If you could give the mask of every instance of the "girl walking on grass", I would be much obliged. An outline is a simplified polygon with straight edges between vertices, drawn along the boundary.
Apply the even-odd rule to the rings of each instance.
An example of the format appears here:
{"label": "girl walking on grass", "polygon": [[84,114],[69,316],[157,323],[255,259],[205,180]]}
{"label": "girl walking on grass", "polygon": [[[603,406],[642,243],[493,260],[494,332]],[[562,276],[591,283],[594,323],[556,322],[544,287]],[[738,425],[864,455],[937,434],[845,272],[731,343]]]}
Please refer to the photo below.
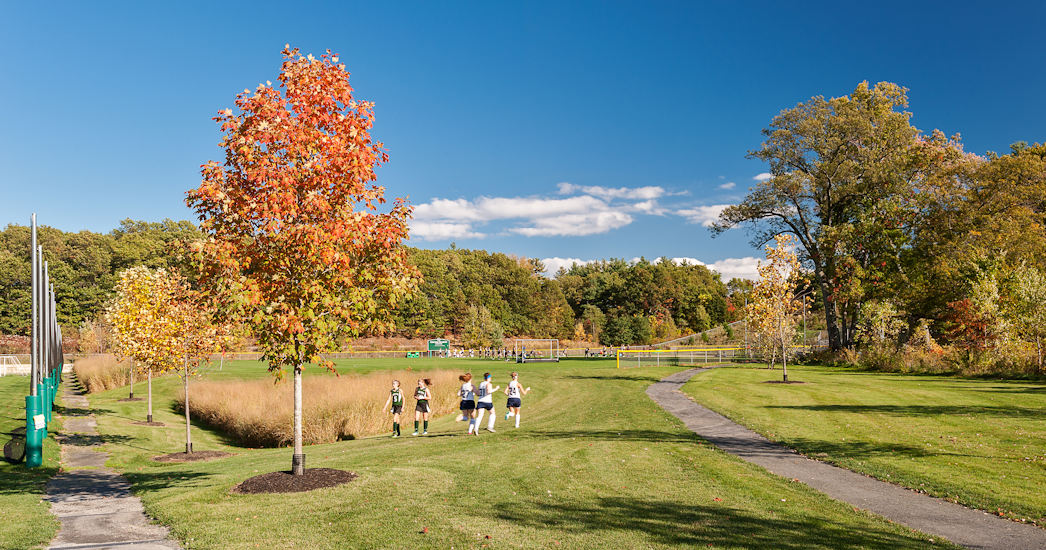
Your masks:
{"label": "girl walking on grass", "polygon": [[495,432],[494,425],[496,416],[493,404],[493,393],[500,389],[500,386],[494,387],[491,381],[491,375],[489,372],[484,374],[484,380],[480,383],[478,393],[476,429],[477,434],[482,422],[485,410],[489,411],[489,417],[488,424],[486,429],[490,432]]}
{"label": "girl walking on grass", "polygon": [[530,387],[523,388],[519,382],[517,372],[511,372],[511,380],[505,391],[507,397],[507,405],[508,410],[506,414],[506,420],[515,415],[515,428],[519,427],[520,420],[521,398],[530,392]]}
{"label": "girl walking on grass", "polygon": [[459,380],[463,382],[459,392],[461,399],[460,407],[462,418],[468,420],[468,428],[467,435],[473,434],[478,435],[478,430],[476,426],[476,405],[474,399],[474,388],[471,382],[472,376],[470,372],[459,376]]}
{"label": "girl walking on grass", "polygon": [[398,380],[393,380],[389,396],[382,410],[384,412],[389,409],[390,405],[393,418],[393,432],[392,437],[400,437],[400,423],[403,404],[403,394]]}
{"label": "girl walking on grass", "polygon": [[423,435],[427,435],[427,430],[429,419],[430,409],[429,402],[431,395],[430,387],[431,383],[430,379],[425,378],[418,380],[418,385],[415,391],[414,396],[417,402],[415,412],[414,431],[412,435],[417,436],[418,432],[419,421],[423,421]]}

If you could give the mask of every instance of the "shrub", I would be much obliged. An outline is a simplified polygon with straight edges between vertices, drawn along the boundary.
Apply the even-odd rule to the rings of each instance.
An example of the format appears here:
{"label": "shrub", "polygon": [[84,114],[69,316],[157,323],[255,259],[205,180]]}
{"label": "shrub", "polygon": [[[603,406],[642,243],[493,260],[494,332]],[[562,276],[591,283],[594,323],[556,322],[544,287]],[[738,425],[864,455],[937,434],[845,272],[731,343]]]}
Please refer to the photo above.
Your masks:
{"label": "shrub", "polygon": [[[312,376],[303,379],[303,439],[305,444],[318,444],[378,434],[391,429],[391,414],[381,412],[394,379],[399,379],[407,397],[402,422],[409,425],[413,418],[413,391],[418,377],[426,377],[432,380],[433,399],[430,403],[433,417],[455,411],[458,405],[459,371],[442,370],[417,372],[406,370],[374,373],[364,375]],[[268,380],[250,381],[205,381],[193,383],[190,388],[190,414],[193,419],[216,429],[240,444],[251,447],[277,447],[290,445],[292,441],[293,388],[289,383],[274,384]],[[174,406],[179,413],[184,411],[184,399],[179,395]]]}
{"label": "shrub", "polygon": [[129,384],[129,365],[127,361],[120,361],[114,356],[110,354],[89,355],[76,360],[73,365],[73,370],[81,383],[89,393],[95,393],[127,385]]}

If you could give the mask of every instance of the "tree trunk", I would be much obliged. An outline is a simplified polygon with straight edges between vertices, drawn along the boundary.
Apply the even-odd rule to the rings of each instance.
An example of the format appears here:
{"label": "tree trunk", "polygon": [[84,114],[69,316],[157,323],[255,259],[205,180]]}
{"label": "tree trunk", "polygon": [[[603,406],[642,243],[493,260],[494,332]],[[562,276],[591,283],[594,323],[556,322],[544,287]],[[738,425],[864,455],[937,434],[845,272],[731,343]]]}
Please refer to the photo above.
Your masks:
{"label": "tree trunk", "polygon": [[841,350],[843,346],[840,334],[838,314],[835,301],[832,295],[831,289],[827,278],[822,270],[815,270],[815,278],[820,289],[825,312],[826,328],[830,348],[833,352]]}
{"label": "tree trunk", "polygon": [[1043,372],[1043,358],[1041,342],[1041,338],[1038,334],[1036,337],[1036,344],[1038,363],[1038,372],[1041,373]]}
{"label": "tree trunk", "polygon": [[184,359],[184,376],[183,380],[184,396],[185,431],[186,439],[186,448],[185,452],[188,454],[193,452],[192,446],[190,426],[189,379],[189,372],[188,359],[187,355]]}
{"label": "tree trunk", "polygon": [[133,361],[130,361],[129,376],[130,374],[130,384],[129,399],[134,399],[134,392],[135,366]]}
{"label": "tree trunk", "polygon": [[148,379],[147,388],[147,421],[151,423],[153,422],[152,392],[152,385],[151,368],[149,368],[147,372]]}
{"label": "tree trunk", "polygon": [[297,364],[294,368],[294,404],[292,474],[297,475],[304,475],[304,459],[302,439],[302,366]]}
{"label": "tree trunk", "polygon": [[779,331],[782,347],[782,357],[783,379],[784,383],[788,381],[787,366],[787,348],[786,337],[783,328],[784,324],[783,315],[779,318]]}

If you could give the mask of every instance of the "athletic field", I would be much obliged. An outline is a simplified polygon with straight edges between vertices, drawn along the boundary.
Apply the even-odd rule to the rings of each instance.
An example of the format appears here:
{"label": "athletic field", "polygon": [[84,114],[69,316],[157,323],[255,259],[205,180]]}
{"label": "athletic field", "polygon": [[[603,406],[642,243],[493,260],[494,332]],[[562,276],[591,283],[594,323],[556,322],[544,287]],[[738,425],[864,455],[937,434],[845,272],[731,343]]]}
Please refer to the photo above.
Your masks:
{"label": "athletic field", "polygon": [[[183,450],[184,426],[170,404],[181,388],[179,377],[154,380],[155,415],[165,428],[131,424],[144,417],[144,402],[117,402],[126,395],[126,388],[90,396],[110,463],[128,477],[151,515],[172,528],[173,534],[190,548],[713,548],[898,548],[942,546],[930,538],[831,500],[798,483],[777,477],[722,453],[696,437],[643,394],[649,384],[682,367],[654,369],[615,369],[613,360],[569,360],[556,364],[525,365],[477,359],[371,359],[338,361],[341,372],[444,368],[494,373],[494,382],[504,387],[510,371],[519,370],[522,383],[534,389],[525,399],[521,426],[517,431],[504,418],[504,396],[497,397],[497,433],[466,437],[466,424],[455,422],[452,415],[433,420],[428,437],[375,437],[307,447],[307,466],[352,470],[361,476],[347,485],[304,493],[276,495],[232,495],[229,488],[256,474],[289,469],[290,449],[248,449],[227,444],[218,433],[194,427],[195,450],[225,450],[236,455],[204,464],[160,464],[150,457]],[[205,379],[263,379],[269,376],[261,362],[229,362],[220,373],[210,368]],[[306,376],[332,376],[313,368]],[[404,433],[409,434],[412,418],[404,418]],[[144,383],[135,392],[144,396]],[[456,387],[433,390],[455,392]]]}

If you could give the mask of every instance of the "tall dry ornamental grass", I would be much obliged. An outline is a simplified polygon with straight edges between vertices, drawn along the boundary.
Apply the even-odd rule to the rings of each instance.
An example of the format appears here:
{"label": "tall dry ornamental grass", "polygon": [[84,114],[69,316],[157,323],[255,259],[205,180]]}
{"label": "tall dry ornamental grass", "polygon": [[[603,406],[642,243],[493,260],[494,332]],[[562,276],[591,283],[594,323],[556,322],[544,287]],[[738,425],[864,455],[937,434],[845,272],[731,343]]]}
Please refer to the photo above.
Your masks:
{"label": "tall dry ornamental grass", "polygon": [[87,356],[74,360],[73,369],[77,377],[89,393],[99,392],[127,385],[129,384],[129,363],[125,361],[120,361],[114,356],[110,354],[100,354]]}
{"label": "tall dry ornamental grass", "polygon": [[[405,396],[403,423],[413,422],[415,404],[413,394],[418,378],[427,377],[433,381],[431,408],[433,417],[455,411],[458,407],[459,371],[442,370],[421,372],[400,370],[357,375],[307,377],[303,379],[303,402],[304,407],[303,438],[305,444],[325,443],[377,434],[391,430],[391,414],[381,412],[394,379],[400,380]],[[275,447],[291,445],[293,404],[292,385],[286,382],[274,385],[271,380],[248,381],[194,382],[190,388],[190,414],[193,419],[217,429],[242,445],[253,447]],[[176,404],[179,412],[183,411],[184,401],[180,395]]]}

